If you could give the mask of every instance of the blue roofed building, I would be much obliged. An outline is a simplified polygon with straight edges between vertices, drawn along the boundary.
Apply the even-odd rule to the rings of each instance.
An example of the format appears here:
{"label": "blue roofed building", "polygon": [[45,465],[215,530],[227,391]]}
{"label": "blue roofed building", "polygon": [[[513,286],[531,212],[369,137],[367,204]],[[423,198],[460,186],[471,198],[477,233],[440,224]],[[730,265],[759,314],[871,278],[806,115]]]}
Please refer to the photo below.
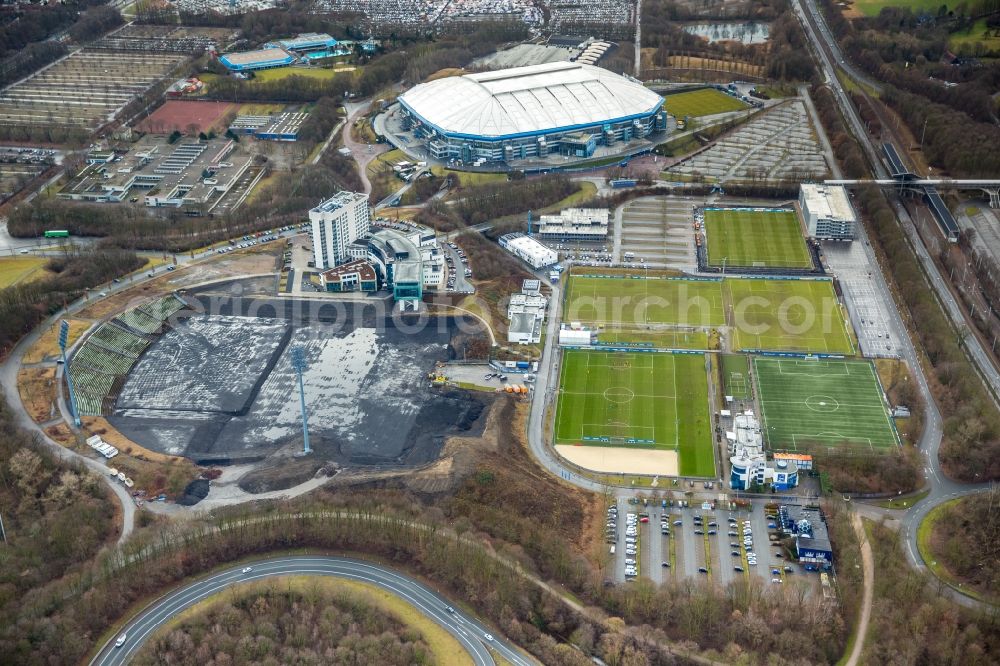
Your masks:
{"label": "blue roofed building", "polygon": [[235,72],[242,72],[267,69],[288,66],[295,62],[295,57],[283,49],[276,47],[266,47],[258,50],[223,54],[218,60],[229,70]]}

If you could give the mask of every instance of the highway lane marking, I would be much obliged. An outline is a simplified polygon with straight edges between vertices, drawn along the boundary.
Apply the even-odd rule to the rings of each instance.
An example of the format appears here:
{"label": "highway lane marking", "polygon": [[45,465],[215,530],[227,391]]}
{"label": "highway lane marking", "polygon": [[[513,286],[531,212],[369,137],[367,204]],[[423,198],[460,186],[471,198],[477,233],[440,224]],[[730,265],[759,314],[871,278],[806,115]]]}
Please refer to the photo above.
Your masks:
{"label": "highway lane marking", "polygon": [[[218,593],[235,583],[262,579],[277,575],[315,574],[354,579],[372,584],[406,600],[454,636],[480,663],[494,663],[493,659],[487,648],[481,639],[474,641],[469,638],[465,631],[452,625],[451,617],[409,593],[411,588],[436,603],[447,603],[439,594],[420,583],[390,570],[385,570],[361,561],[347,558],[333,561],[327,558],[307,557],[266,561],[258,565],[263,571],[249,575],[233,570],[225,571],[163,596],[150,604],[157,604],[155,608],[149,608],[124,627],[123,632],[142,630],[137,640],[132,642],[124,652],[112,647],[114,637],[105,644],[94,661],[100,663],[114,663],[130,656],[167,618],[207,597]],[[495,642],[496,649],[519,664],[527,663],[515,652],[500,642]],[[296,566],[315,563],[320,569],[298,568],[286,571],[282,565]],[[455,620],[466,621],[461,615],[454,615]],[[475,626],[480,623],[473,620],[469,623]],[[109,652],[104,658],[100,657],[105,651]]]}

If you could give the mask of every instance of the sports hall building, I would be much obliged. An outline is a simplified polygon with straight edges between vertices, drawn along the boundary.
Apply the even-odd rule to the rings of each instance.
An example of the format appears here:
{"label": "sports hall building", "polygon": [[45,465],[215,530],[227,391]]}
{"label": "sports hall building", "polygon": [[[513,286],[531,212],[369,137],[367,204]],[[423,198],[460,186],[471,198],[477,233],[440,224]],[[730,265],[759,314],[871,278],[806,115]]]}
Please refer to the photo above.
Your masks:
{"label": "sports hall building", "polygon": [[415,86],[399,98],[403,128],[425,142],[429,154],[436,159],[446,161],[454,160],[477,165],[553,155],[581,158],[591,157],[599,146],[623,146],[634,139],[642,139],[667,130],[667,114],[663,107],[663,98],[636,81],[597,67],[576,62],[557,62],[440,79]]}

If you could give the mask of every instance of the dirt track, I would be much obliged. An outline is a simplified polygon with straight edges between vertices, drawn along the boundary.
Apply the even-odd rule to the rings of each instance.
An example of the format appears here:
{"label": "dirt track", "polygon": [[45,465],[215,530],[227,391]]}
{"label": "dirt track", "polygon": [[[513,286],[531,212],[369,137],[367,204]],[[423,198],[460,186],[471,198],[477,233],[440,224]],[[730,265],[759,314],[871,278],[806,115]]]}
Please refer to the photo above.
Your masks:
{"label": "dirt track", "polygon": [[676,451],[635,449],[620,447],[579,446],[569,445],[556,445],[555,449],[564,458],[581,467],[598,472],[622,474],[649,474],[667,476],[679,476],[678,456]]}

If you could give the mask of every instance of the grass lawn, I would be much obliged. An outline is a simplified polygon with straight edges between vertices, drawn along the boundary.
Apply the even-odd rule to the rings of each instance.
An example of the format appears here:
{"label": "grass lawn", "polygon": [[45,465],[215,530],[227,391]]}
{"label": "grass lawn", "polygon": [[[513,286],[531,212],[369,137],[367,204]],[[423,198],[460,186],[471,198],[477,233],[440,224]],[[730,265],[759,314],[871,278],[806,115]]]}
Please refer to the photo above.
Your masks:
{"label": "grass lawn", "polygon": [[766,438],[772,450],[809,451],[817,447],[851,449],[865,454],[898,446],[898,441],[872,363],[866,360],[800,360],[757,357],[753,361]]}
{"label": "grass lawn", "polygon": [[1000,50],[1000,31],[991,31],[986,24],[986,19],[984,18],[975,22],[968,30],[952,33],[949,38],[949,45],[952,50],[957,50],[964,46],[973,47],[978,43],[982,43],[987,50],[993,51]]}
{"label": "grass lawn", "polygon": [[568,207],[577,206],[584,202],[593,198],[597,192],[597,188],[594,183],[587,181],[583,181],[578,183],[580,187],[578,191],[566,197],[555,203],[541,209],[536,213],[541,214],[552,213]]}
{"label": "grass lawn", "polygon": [[708,386],[704,356],[661,353],[622,353],[570,350],[564,354],[557,407],[555,442],[563,443],[624,446],[634,448],[670,449],[678,451],[681,475],[714,476],[715,468],[707,394]]}
{"label": "grass lawn", "polygon": [[720,113],[744,109],[748,106],[734,97],[714,89],[708,88],[674,94],[665,96],[665,106],[669,113],[678,118],[707,116]]}
{"label": "grass lawn", "polygon": [[842,307],[829,280],[801,280],[741,279],[726,279],[727,315],[734,330],[735,349],[854,354],[854,350]]}
{"label": "grass lawn", "polygon": [[5,288],[26,281],[40,278],[45,275],[44,266],[49,260],[43,257],[25,256],[0,257],[0,288]]}
{"label": "grass lawn", "polygon": [[687,330],[672,328],[667,328],[649,331],[612,328],[602,330],[598,336],[598,342],[610,344],[619,343],[630,343],[630,346],[642,346],[677,349],[695,349],[704,350],[709,349],[709,332],[698,330]]}
{"label": "grass lawn", "polygon": [[247,103],[239,105],[238,115],[268,115],[280,113],[284,110],[285,105],[278,103]]}
{"label": "grass lawn", "polygon": [[751,397],[748,357],[740,354],[723,354],[721,358],[722,381],[725,389],[725,394],[738,399],[747,399]]}
{"label": "grass lawn", "polygon": [[593,278],[573,275],[570,280],[563,320],[598,326],[630,330],[654,330],[658,327],[675,326],[718,327],[725,323],[722,294],[722,282],[718,280],[657,279],[638,276],[627,278]]}
{"label": "grass lawn", "polygon": [[812,268],[812,261],[795,211],[728,208],[724,209],[710,209],[705,209],[705,228],[708,262],[712,266],[803,268]]}
{"label": "grass lawn", "polygon": [[340,73],[334,69],[318,68],[290,67],[279,67],[281,68],[266,69],[255,72],[254,81],[265,82],[279,80],[293,75],[319,79],[331,79]]}
{"label": "grass lawn", "polygon": [[939,0],[855,0],[852,6],[858,11],[865,16],[877,16],[883,7],[908,7],[915,13],[925,13],[936,14],[939,7],[943,4],[948,4],[949,8],[953,8],[956,3],[943,3]]}
{"label": "grass lawn", "polygon": [[490,173],[468,172],[450,169],[439,166],[432,166],[431,171],[435,176],[443,178],[453,174],[458,178],[461,187],[475,186],[492,183],[508,181],[506,173]]}

